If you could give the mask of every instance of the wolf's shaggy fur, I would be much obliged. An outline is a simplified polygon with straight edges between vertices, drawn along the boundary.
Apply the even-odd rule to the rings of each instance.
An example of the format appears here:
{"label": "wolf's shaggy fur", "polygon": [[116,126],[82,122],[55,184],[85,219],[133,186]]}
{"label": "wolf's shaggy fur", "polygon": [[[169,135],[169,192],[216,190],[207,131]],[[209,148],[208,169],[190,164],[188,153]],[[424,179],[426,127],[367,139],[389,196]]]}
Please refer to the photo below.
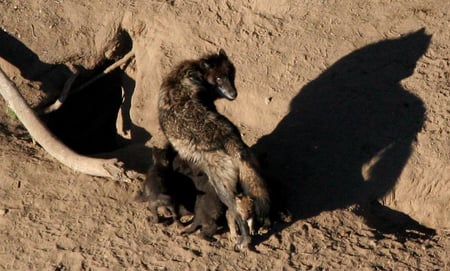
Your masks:
{"label": "wolf's shaggy fur", "polygon": [[250,240],[248,226],[244,218],[237,212],[236,197],[240,192],[252,198],[257,221],[267,226],[270,206],[269,195],[264,181],[258,172],[258,164],[252,153],[243,141],[237,128],[225,117],[217,112],[213,101],[222,96],[232,101],[237,95],[234,83],[235,68],[222,49],[218,54],[212,54],[198,60],[185,61],[178,65],[164,80],[161,87],[159,102],[159,122],[164,133],[171,144],[178,152],[181,158],[192,163],[208,176],[208,180],[214,188],[221,201],[226,205],[231,218],[235,220],[227,223],[237,223],[241,237],[236,242],[238,249],[249,244]]}

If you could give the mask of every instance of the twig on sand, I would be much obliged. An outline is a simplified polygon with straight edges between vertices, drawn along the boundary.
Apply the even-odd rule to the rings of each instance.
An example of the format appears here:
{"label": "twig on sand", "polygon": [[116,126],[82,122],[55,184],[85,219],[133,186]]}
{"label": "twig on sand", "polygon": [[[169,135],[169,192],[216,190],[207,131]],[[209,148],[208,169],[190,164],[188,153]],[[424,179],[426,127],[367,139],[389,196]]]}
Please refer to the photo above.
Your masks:
{"label": "twig on sand", "polygon": [[0,93],[4,98],[11,109],[14,111],[18,118],[26,128],[34,139],[52,156],[61,163],[77,171],[90,175],[110,178],[116,180],[128,182],[130,181],[128,174],[121,163],[116,159],[102,159],[89,157],[77,154],[57,139],[47,128],[36,115],[32,109],[28,105],[12,82],[6,76],[0,68]]}

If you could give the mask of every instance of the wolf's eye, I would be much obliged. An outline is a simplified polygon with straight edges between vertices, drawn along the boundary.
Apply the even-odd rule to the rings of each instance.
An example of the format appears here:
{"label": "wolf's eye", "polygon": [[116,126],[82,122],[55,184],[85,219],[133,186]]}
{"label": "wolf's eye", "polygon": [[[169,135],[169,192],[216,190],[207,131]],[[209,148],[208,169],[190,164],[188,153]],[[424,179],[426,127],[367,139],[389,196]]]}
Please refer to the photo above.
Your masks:
{"label": "wolf's eye", "polygon": [[216,82],[220,83],[222,81],[221,77],[216,77]]}

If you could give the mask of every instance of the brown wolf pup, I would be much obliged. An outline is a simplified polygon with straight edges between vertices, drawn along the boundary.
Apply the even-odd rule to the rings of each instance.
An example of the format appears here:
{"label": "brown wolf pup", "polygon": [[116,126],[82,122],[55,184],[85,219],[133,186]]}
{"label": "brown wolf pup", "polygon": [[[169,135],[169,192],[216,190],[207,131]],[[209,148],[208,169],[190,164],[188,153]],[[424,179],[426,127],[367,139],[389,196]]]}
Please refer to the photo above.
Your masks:
{"label": "brown wolf pup", "polygon": [[254,229],[254,223],[253,221],[254,217],[254,213],[253,200],[248,196],[241,194],[240,194],[236,196],[237,213],[238,212],[248,224],[250,236],[255,234]]}
{"label": "brown wolf pup", "polygon": [[249,229],[245,219],[237,212],[236,195],[241,192],[253,199],[256,220],[264,226],[269,224],[270,199],[265,183],[258,172],[258,165],[255,158],[241,138],[239,130],[225,117],[217,112],[214,101],[222,96],[232,101],[238,96],[234,84],[235,68],[223,50],[220,50],[218,54],[212,54],[198,60],[185,61],[179,64],[164,80],[161,87],[158,106],[160,126],[169,141],[179,154],[181,158],[195,165],[208,176],[209,181],[217,193],[220,199],[227,207],[230,214],[226,216],[236,221],[227,224],[237,223],[240,235],[236,243],[236,249],[241,249],[250,243]]}

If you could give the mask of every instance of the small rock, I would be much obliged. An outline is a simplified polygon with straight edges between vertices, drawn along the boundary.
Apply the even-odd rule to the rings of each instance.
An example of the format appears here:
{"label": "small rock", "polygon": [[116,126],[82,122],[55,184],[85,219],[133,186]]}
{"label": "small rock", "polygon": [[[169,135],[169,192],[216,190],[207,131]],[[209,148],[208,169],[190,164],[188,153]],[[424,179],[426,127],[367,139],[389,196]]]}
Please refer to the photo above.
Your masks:
{"label": "small rock", "polygon": [[62,250],[73,250],[75,248],[75,244],[74,241],[68,238],[63,238],[59,240],[58,241],[56,244],[56,248]]}
{"label": "small rock", "polygon": [[9,213],[9,209],[5,208],[6,209],[0,209],[0,215],[5,215]]}

